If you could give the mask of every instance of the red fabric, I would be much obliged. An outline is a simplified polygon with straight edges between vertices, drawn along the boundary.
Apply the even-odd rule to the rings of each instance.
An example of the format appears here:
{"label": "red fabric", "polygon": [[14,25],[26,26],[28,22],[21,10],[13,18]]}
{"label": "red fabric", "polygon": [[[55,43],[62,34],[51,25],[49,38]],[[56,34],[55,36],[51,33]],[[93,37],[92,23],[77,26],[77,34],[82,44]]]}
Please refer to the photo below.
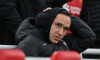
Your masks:
{"label": "red fabric", "polygon": [[20,51],[22,50],[16,49],[0,49],[0,60],[25,60],[25,56],[24,52]]}
{"label": "red fabric", "polygon": [[[72,16],[73,15],[74,15],[80,18],[80,14],[82,7],[82,0],[73,0],[70,2],[68,2],[63,5],[63,8],[70,12]],[[73,33],[71,31],[67,31],[67,33]]]}
{"label": "red fabric", "polygon": [[72,0],[71,2],[67,2],[67,3],[63,5],[63,8],[67,10],[72,14],[70,15],[74,15],[80,17],[80,13],[82,8],[82,0]]}
{"label": "red fabric", "polygon": [[79,53],[75,51],[56,51],[58,52],[54,52],[51,56],[51,59],[49,60],[81,60],[81,57]]}
{"label": "red fabric", "polygon": [[66,33],[66,34],[71,33],[72,33],[69,29]]}

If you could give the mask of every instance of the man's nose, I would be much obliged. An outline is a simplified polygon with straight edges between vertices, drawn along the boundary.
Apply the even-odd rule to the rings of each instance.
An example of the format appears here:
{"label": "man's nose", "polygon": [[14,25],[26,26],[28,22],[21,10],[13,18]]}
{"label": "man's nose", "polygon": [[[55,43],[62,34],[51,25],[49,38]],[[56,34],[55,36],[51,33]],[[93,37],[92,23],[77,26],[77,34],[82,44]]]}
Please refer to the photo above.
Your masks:
{"label": "man's nose", "polygon": [[59,30],[58,33],[59,35],[63,35],[63,28]]}

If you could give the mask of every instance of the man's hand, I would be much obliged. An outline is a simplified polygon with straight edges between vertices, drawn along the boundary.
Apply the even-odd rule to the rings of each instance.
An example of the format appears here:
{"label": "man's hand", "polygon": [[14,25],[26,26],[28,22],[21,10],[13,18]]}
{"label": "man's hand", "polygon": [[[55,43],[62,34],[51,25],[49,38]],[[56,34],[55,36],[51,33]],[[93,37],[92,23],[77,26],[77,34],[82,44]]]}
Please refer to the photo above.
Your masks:
{"label": "man's hand", "polygon": [[45,9],[42,11],[44,12],[48,10],[51,10],[53,8],[49,7]]}

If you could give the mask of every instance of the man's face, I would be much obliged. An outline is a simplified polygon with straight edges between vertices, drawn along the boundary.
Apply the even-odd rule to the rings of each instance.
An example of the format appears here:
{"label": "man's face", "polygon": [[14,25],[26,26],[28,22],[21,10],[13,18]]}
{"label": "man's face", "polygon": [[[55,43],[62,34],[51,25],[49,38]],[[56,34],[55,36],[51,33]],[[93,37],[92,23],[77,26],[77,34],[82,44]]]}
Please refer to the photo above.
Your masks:
{"label": "man's face", "polygon": [[69,17],[65,15],[61,14],[58,14],[53,22],[51,26],[49,38],[52,43],[57,44],[65,35],[71,24],[71,21]]}

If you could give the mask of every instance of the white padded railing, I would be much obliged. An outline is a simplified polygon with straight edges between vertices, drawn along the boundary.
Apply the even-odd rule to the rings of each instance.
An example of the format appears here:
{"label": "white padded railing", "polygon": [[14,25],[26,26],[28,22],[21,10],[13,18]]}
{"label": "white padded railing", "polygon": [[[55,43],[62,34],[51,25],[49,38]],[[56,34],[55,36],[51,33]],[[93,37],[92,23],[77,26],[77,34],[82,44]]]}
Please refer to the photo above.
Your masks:
{"label": "white padded railing", "polygon": [[16,45],[0,45],[0,49],[12,48],[16,48]]}
{"label": "white padded railing", "polygon": [[94,48],[96,49],[90,48],[89,48],[80,54],[82,59],[83,60],[98,60],[100,59],[95,59],[83,58],[82,54],[89,54],[96,55],[94,54],[99,55],[100,55],[100,49]]}
{"label": "white padded railing", "polygon": [[[44,57],[43,57],[26,57],[26,60],[50,60],[49,56],[48,58]],[[84,60],[100,60],[98,59],[81,59]]]}
{"label": "white padded railing", "polygon": [[81,53],[84,54],[100,54],[100,49],[98,49],[88,48],[88,49]]}
{"label": "white padded railing", "polygon": [[[95,49],[89,48],[80,54],[82,58],[82,60],[100,60],[98,59],[87,59],[86,57],[86,59],[82,57],[82,54],[100,54],[100,49]],[[50,60],[50,57],[26,57],[26,59],[24,60]],[[16,45],[0,45],[0,49],[12,48],[16,48]]]}
{"label": "white padded railing", "polygon": [[[26,59],[24,60],[50,60],[50,57],[26,57]],[[85,58],[87,59],[82,58],[81,60],[100,60],[98,59],[91,59]]]}
{"label": "white padded railing", "polygon": [[50,60],[50,57],[26,57],[26,60]]}

